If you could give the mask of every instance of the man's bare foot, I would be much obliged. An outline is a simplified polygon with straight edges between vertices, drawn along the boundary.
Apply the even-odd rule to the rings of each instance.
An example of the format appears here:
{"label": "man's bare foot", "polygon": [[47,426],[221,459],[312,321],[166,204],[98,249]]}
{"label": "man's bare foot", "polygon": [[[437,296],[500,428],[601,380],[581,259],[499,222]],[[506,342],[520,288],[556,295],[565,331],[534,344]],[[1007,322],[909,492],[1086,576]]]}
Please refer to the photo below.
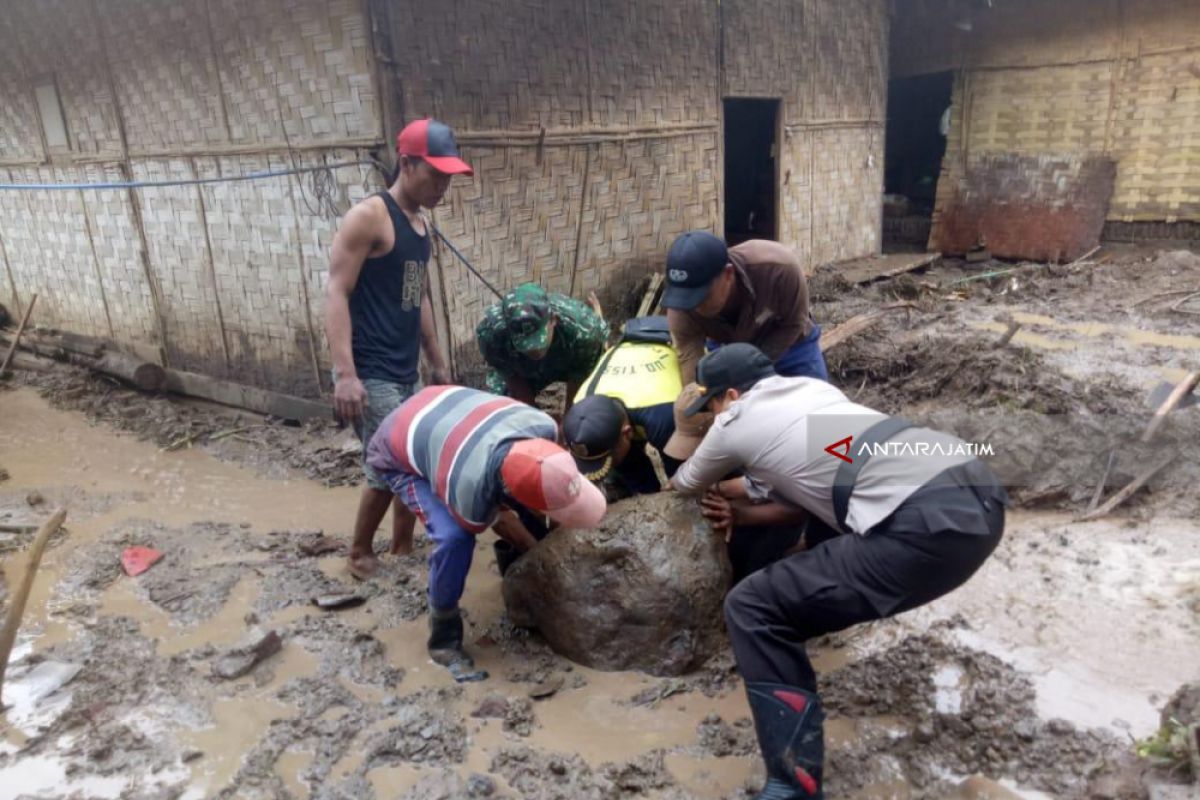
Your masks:
{"label": "man's bare foot", "polygon": [[358,580],[369,580],[376,574],[379,568],[379,562],[377,558],[374,554],[365,554],[361,555],[351,555],[348,560],[347,567],[351,575]]}
{"label": "man's bare foot", "polygon": [[406,541],[398,542],[394,540],[388,551],[390,555],[399,556],[406,556],[412,554],[415,549],[411,538]]}

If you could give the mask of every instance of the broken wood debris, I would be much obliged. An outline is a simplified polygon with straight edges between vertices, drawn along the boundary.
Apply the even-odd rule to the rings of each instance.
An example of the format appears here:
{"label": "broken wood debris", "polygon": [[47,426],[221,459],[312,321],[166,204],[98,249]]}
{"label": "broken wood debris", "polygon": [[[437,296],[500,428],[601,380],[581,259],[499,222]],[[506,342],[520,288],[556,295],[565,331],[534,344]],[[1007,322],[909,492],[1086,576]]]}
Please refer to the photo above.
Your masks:
{"label": "broken wood debris", "polygon": [[14,335],[3,361],[0,365],[0,378],[6,373],[12,361],[37,299],[38,295],[36,293],[32,295]]}
{"label": "broken wood debris", "polygon": [[1195,390],[1200,381],[1200,370],[1188,374],[1176,387],[1156,411],[1141,437],[1141,442],[1145,444],[1153,440],[1168,415],[1189,395]]}
{"label": "broken wood debris", "polygon": [[1022,327],[1022,323],[1015,321],[1010,321],[1008,327],[1005,332],[997,343],[997,348],[1002,348],[1008,345]]}
{"label": "broken wood debris", "polygon": [[900,310],[911,310],[917,306],[913,303],[906,300],[886,305],[868,312],[854,316],[822,335],[820,342],[821,351],[825,352],[843,343],[852,337],[874,326],[888,314]]}
{"label": "broken wood debris", "polygon": [[894,277],[926,267],[941,258],[941,252],[929,253],[905,253],[876,256],[839,263],[831,267],[842,279],[852,284],[859,285]]}
{"label": "broken wood debris", "polygon": [[665,281],[665,276],[660,272],[656,272],[651,275],[648,287],[641,300],[636,317],[642,317],[651,315],[657,307],[660,301]]}
{"label": "broken wood debris", "polygon": [[67,515],[66,509],[61,509],[42,524],[30,548],[27,564],[20,583],[12,596],[3,629],[0,629],[0,695],[1,697],[5,672],[27,601],[43,554],[50,539],[62,525]]}
{"label": "broken wood debris", "polygon": [[1090,521],[1107,515],[1130,498],[1156,475],[1176,458],[1176,453],[1172,452],[1162,457],[1151,466],[1136,477],[1099,507],[1078,517],[1078,521]]}

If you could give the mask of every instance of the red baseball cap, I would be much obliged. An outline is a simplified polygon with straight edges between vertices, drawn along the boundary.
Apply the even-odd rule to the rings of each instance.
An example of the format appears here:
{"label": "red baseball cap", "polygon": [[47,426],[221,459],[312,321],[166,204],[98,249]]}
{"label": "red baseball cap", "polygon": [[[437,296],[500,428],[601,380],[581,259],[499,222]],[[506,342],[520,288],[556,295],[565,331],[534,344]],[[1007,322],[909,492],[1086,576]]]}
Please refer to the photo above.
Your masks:
{"label": "red baseball cap", "polygon": [[545,513],[567,527],[593,528],[599,524],[606,512],[606,501],[602,492],[580,474],[572,455],[548,439],[535,438],[518,441],[513,445],[501,465],[501,477],[508,492],[513,498],[531,510]]}
{"label": "red baseball cap", "polygon": [[451,175],[458,174],[473,175],[473,170],[461,157],[451,128],[443,123],[428,118],[410,123],[397,135],[397,150],[399,155],[419,157],[423,159],[440,172]]}

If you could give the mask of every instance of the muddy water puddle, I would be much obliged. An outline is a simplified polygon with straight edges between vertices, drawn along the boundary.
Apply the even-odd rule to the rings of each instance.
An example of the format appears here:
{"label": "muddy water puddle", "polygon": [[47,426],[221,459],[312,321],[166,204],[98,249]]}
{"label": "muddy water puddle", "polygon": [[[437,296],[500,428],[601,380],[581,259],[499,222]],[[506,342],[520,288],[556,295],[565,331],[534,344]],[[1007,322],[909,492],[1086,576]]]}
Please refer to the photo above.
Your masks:
{"label": "muddy water puddle", "polygon": [[[362,607],[329,615],[308,605],[309,595],[349,581],[337,556],[302,559],[295,554],[293,533],[317,531],[345,540],[358,496],[352,489],[325,489],[299,477],[271,481],[197,451],[166,452],[51,409],[30,391],[0,393],[0,464],[10,472],[5,498],[31,490],[69,499],[68,536],[48,552],[27,610],[16,667],[3,699],[17,704],[0,743],[0,795],[117,797],[175,785],[188,797],[320,797],[337,791],[367,797],[438,796],[429,786],[465,786],[472,775],[489,775],[499,796],[521,796],[530,775],[557,758],[582,797],[611,785],[615,775],[640,775],[643,796],[729,798],[762,779],[744,697],[736,680],[707,695],[699,684],[577,667],[534,645],[489,639],[504,615],[489,540],[481,538],[464,600],[470,645],[491,680],[458,688],[425,655],[422,555],[387,562],[383,579],[356,587],[369,598]],[[1034,675],[1037,695],[1079,692],[1085,667],[1102,680],[1083,689],[1084,703],[1102,704],[1115,684],[1126,682],[1133,706],[1113,711],[1141,731],[1156,693],[1167,693],[1186,677],[1183,653],[1198,640],[1180,608],[1191,580],[1195,530],[1146,534],[1145,553],[1164,546],[1181,556],[1162,574],[1157,560],[1124,543],[1142,534],[1098,526],[1070,552],[1046,551],[1064,522],[1027,514],[1016,519],[1004,553],[964,590],[923,612],[834,638],[813,652],[822,683],[839,702],[828,725],[833,767],[865,758],[862,781],[841,783],[841,797],[905,797],[924,781],[937,782],[935,745],[911,745],[923,721],[971,714],[981,671],[971,658],[923,662],[917,708],[899,681],[903,660],[856,672],[864,662],[939,622],[961,615],[968,623],[945,634],[944,641],[1016,660]],[[212,665],[223,653],[265,629],[279,631],[284,647],[245,677],[225,682],[212,677]],[[164,560],[136,580],[122,575],[112,559],[129,543],[152,543],[165,553]],[[1168,641],[1168,657],[1147,668],[1148,637],[1131,636],[1113,671],[1110,643],[1140,622]],[[521,714],[503,719],[471,716],[489,694],[499,695]],[[62,679],[53,666],[25,682],[39,664],[85,665],[54,692],[38,681]],[[535,681],[556,676],[564,680],[557,694],[535,703],[525,696]],[[1109,724],[1069,704],[1048,707],[1054,715],[1089,724]],[[13,586],[23,569],[23,555],[10,553],[2,562],[6,585]],[[861,680],[891,705],[859,700],[854,687]],[[1049,664],[1061,670],[1069,687],[1038,679]],[[962,753],[947,769],[991,764]],[[633,702],[647,690],[663,689],[654,703]],[[40,520],[51,509],[19,509]],[[1093,560],[1120,562],[1121,568],[1097,568]]]}

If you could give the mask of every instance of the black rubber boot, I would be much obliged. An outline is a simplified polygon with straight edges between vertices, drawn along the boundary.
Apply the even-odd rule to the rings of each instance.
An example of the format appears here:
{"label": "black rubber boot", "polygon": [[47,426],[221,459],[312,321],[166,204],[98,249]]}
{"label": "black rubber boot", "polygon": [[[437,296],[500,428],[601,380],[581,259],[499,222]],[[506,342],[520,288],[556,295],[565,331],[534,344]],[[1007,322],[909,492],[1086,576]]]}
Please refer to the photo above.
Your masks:
{"label": "black rubber boot", "polygon": [[522,554],[510,543],[502,539],[497,539],[494,543],[493,547],[497,565],[502,579],[509,568]]}
{"label": "black rubber boot", "polygon": [[476,670],[473,660],[463,649],[464,624],[459,608],[440,610],[430,608],[430,636],[427,644],[429,655],[434,662],[446,667],[457,682],[469,682],[485,680],[489,674],[483,670]]}
{"label": "black rubber boot", "polygon": [[823,738],[824,715],[817,694],[795,687],[769,683],[747,683],[746,687],[760,748],[766,765],[768,781],[755,800],[824,800],[821,784],[824,751]]}

